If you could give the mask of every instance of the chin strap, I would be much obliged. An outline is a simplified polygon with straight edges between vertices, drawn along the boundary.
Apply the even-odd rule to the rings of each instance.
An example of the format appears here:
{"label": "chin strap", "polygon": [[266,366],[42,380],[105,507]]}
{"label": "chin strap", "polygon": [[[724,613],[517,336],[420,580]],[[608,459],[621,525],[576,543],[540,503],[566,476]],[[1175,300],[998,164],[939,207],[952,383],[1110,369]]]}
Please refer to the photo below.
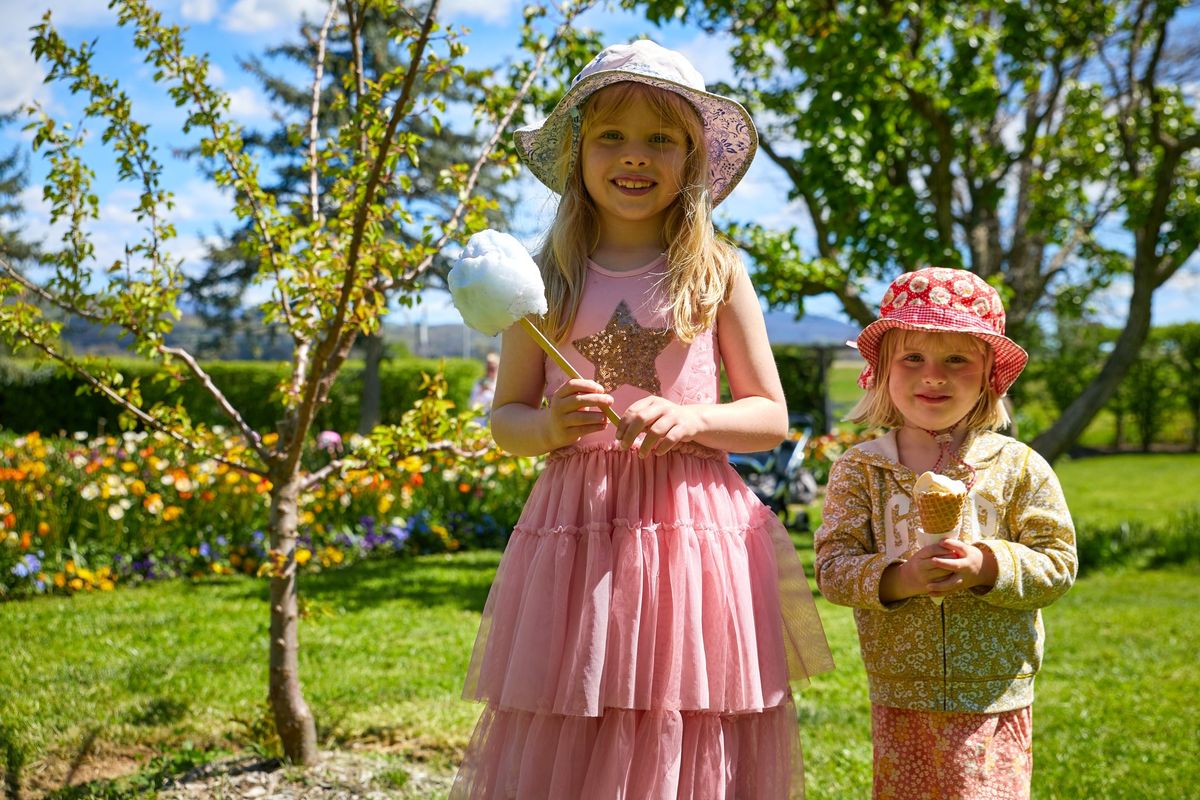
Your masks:
{"label": "chin strap", "polygon": [[969,473],[969,479],[965,482],[969,490],[976,480],[976,470],[960,458],[957,448],[952,453],[951,446],[954,433],[960,423],[956,423],[945,430],[938,431],[922,428],[920,429],[932,437],[939,447],[939,455],[931,472],[942,474],[943,467],[951,463],[961,464]]}

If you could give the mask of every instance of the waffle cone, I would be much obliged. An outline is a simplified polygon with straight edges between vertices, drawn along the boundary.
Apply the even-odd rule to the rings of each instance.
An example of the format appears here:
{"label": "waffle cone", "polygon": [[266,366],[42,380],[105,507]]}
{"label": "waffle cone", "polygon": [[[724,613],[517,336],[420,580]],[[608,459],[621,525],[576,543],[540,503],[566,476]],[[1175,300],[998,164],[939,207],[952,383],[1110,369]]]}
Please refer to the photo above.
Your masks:
{"label": "waffle cone", "polygon": [[967,498],[966,494],[958,495],[928,492],[918,496],[916,500],[922,527],[927,534],[939,534],[956,531],[959,526],[961,517]]}

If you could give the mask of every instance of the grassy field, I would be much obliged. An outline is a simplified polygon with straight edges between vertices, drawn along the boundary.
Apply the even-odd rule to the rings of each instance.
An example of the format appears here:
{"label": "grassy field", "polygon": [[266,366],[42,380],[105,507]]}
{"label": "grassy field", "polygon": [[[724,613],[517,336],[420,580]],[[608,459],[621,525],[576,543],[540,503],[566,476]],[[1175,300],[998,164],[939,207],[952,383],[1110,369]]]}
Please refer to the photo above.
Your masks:
{"label": "grassy field", "polygon": [[[0,763],[21,764],[26,786],[38,792],[62,784],[73,765],[102,764],[108,769],[76,772],[74,780],[136,771],[156,755],[197,758],[232,750],[271,751],[266,703],[266,584],[241,577],[195,583],[173,581],[110,593],[0,604]],[[1191,621],[1200,607],[1200,565],[1145,571],[1099,571],[1086,575],[1063,600],[1045,611],[1048,647],[1035,710],[1035,798],[1185,798],[1200,782],[1194,735],[1200,728],[1200,672],[1194,668],[1200,633]],[[499,553],[485,552],[370,562],[306,578],[303,587],[308,614],[302,625],[302,673],[306,697],[317,715],[323,748],[372,750],[396,760],[397,768],[449,773],[469,736],[478,708],[458,698],[468,653]],[[819,677],[799,697],[811,798],[831,800],[869,795],[870,749],[866,686],[850,611],[817,600],[838,665],[837,672]],[[1197,481],[1200,457],[1118,457],[1063,463],[1059,471],[1075,514],[1097,520],[1132,513],[1147,522],[1161,518]],[[1122,494],[1158,492],[1141,505],[1106,505],[1119,488]],[[97,784],[95,798],[135,796],[106,784]],[[810,537],[799,536],[800,554],[811,572]]]}
{"label": "grassy field", "polygon": [[[20,677],[0,703],[0,721],[9,739],[28,751],[29,777],[51,786],[82,748],[109,761],[180,748],[264,748],[265,602],[261,585],[245,578],[197,585],[175,582],[117,593],[0,606],[0,626],[20,644],[0,655],[5,682]],[[1194,667],[1200,632],[1189,620],[1200,607],[1200,573],[1195,568],[1098,574],[1087,578],[1046,614],[1049,646],[1035,713],[1037,798],[1184,797],[1200,780],[1200,761],[1182,756],[1200,725],[1200,710],[1190,701],[1200,690],[1200,675]],[[308,581],[305,589],[317,612],[302,626],[304,685],[327,747],[377,747],[434,771],[449,771],[469,734],[478,708],[457,698],[477,618],[498,554],[487,553],[367,563]],[[864,797],[869,793],[870,741],[865,681],[849,609],[818,603],[839,669],[816,679],[799,697],[811,799]]]}

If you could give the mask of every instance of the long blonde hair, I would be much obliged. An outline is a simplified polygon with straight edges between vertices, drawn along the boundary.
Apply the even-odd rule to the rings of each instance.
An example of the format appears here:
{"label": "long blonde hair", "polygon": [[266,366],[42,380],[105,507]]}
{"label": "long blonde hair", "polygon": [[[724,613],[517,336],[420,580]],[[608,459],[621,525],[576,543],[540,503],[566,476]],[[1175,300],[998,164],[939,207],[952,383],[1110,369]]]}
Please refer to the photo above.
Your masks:
{"label": "long blonde hair", "polygon": [[589,255],[598,244],[600,216],[584,185],[579,150],[594,119],[638,96],[645,99],[666,124],[684,130],[688,139],[682,187],[668,211],[662,230],[667,259],[667,295],[676,336],[685,343],[713,325],[720,306],[728,300],[740,259],[734,246],[715,232],[711,220],[708,159],[702,123],[694,107],[678,94],[634,82],[621,82],[594,93],[581,108],[580,132],[574,140],[565,138],[557,166],[565,189],[539,257],[549,308],[543,324],[555,339],[562,339],[571,328],[580,304]]}
{"label": "long blonde hair", "polygon": [[967,430],[983,429],[998,430],[1009,426],[1010,419],[1001,396],[994,390],[990,378],[994,363],[994,354],[990,345],[984,340],[964,333],[912,331],[894,328],[885,332],[880,342],[878,362],[874,367],[874,384],[864,395],[846,417],[847,421],[896,429],[904,425],[904,418],[891,399],[888,387],[892,362],[897,352],[906,350],[911,343],[923,337],[936,336],[956,337],[965,348],[985,354],[985,366],[979,399],[959,423]]}

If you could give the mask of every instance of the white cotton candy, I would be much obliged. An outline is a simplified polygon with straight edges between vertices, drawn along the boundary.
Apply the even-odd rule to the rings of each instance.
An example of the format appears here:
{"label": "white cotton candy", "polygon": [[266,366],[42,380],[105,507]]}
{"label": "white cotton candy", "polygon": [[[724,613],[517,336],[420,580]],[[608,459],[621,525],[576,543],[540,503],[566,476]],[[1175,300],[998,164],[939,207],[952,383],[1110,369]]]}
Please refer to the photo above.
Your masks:
{"label": "white cotton candy", "polygon": [[511,235],[488,229],[473,235],[449,273],[448,282],[453,301],[468,326],[492,337],[529,314],[541,315],[547,312],[544,283],[539,269],[521,243]]}

